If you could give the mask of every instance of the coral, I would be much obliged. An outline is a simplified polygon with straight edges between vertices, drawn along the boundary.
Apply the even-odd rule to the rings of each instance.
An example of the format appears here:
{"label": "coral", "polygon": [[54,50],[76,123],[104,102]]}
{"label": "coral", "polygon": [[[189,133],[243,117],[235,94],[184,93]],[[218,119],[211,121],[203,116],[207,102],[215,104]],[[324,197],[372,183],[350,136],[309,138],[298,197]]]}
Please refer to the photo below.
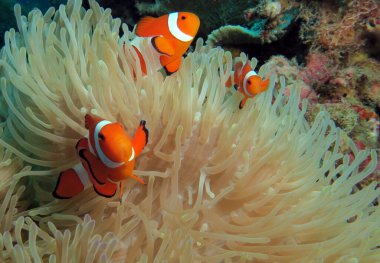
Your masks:
{"label": "coral", "polygon": [[318,52],[312,52],[308,54],[306,66],[300,70],[300,76],[305,83],[316,88],[320,87],[328,82],[335,74],[334,70],[332,66],[332,63],[328,56],[322,53]]}
{"label": "coral", "polygon": [[333,90],[330,95],[334,93],[337,96],[344,96],[354,104],[363,104],[368,105],[374,108],[380,106],[380,94],[377,86],[380,81],[380,76],[378,73],[380,69],[380,63],[377,61],[368,57],[364,52],[357,52],[356,54],[350,55],[347,63],[347,67],[342,67],[334,72],[334,76],[329,80],[329,84],[321,88]]}
{"label": "coral", "polygon": [[380,92],[378,88],[378,83],[380,83],[380,76],[378,73],[380,70],[380,61],[370,58],[365,54],[361,56],[359,52],[357,56],[352,56],[350,63],[353,69],[353,78],[354,82],[353,87],[356,89],[358,98],[367,104],[374,108],[380,106]]}
{"label": "coral", "polygon": [[287,87],[285,91],[286,96],[295,91],[300,94],[301,99],[308,99],[308,108],[306,112],[306,117],[312,123],[319,111],[324,108],[329,112],[336,125],[340,127],[356,141],[360,141],[368,147],[375,149],[379,148],[379,134],[377,131],[379,127],[379,123],[378,118],[374,110],[368,107],[364,106],[362,101],[371,102],[377,101],[378,97],[377,82],[376,82],[379,77],[376,73],[380,69],[375,61],[362,57],[359,53],[357,58],[353,59],[350,63],[352,67],[337,71],[333,66],[332,59],[326,54],[313,51],[308,57],[308,64],[304,67],[299,67],[297,63],[288,60],[281,56],[273,56],[265,65],[271,69],[269,75],[274,73],[286,76],[287,82]]}
{"label": "coral", "polygon": [[[154,262],[376,262],[380,261],[380,220],[380,208],[373,205],[380,193],[374,182],[354,192],[357,187],[376,167],[376,151],[360,150],[348,139],[348,146],[353,158],[340,152],[341,131],[322,110],[311,127],[304,117],[306,107],[299,108],[298,88],[287,97],[283,94],[288,85],[298,85],[299,81],[285,78],[269,72],[269,64],[256,70],[260,76],[271,76],[270,89],[246,104],[243,110],[235,110],[241,98],[237,92],[227,97],[225,84],[232,68],[232,55],[220,49],[204,46],[202,40],[198,40],[193,51],[187,55],[179,71],[166,78],[147,64],[148,74],[142,77],[139,60],[129,41],[130,32],[124,24],[121,38],[119,34],[121,20],[111,18],[111,11],[102,9],[95,1],[90,1],[90,10],[85,11],[77,0],[60,7],[56,14],[51,8],[45,15],[34,9],[28,17],[22,17],[19,6],[15,8],[19,31],[11,30],[6,34],[0,61],[0,90],[7,106],[6,120],[0,142],[1,153],[7,156],[0,164],[0,188],[0,220],[1,224],[0,245],[0,261],[5,262],[43,261],[48,262]],[[91,189],[70,200],[54,200],[51,194],[59,172],[77,162],[74,147],[77,139],[86,134],[83,118],[87,111],[123,123],[130,134],[141,118],[146,119],[151,141],[137,161],[135,174],[146,179],[146,187],[131,181],[127,182],[122,202],[97,196]],[[369,156],[372,160],[359,172],[360,166]],[[142,51],[145,61],[152,59]]]}
{"label": "coral", "polygon": [[269,18],[273,19],[277,17],[281,12],[282,10],[282,6],[280,1],[276,1],[268,0],[266,6],[264,10],[265,10],[265,15]]}
{"label": "coral", "polygon": [[[284,92],[285,95],[288,96],[292,93],[300,94],[300,100],[307,99],[310,104],[314,104],[318,102],[318,96],[314,89],[303,80],[300,76],[301,75],[300,70],[298,66],[295,62],[289,60],[282,56],[272,56],[270,60],[264,65],[269,68],[268,76],[275,75],[281,75],[285,76],[287,81],[286,84],[286,88]],[[300,108],[302,105],[300,102]],[[316,114],[319,110],[315,112]]]}
{"label": "coral", "polygon": [[331,117],[335,122],[337,126],[344,130],[346,134],[350,135],[352,131],[358,124],[358,115],[356,111],[352,109],[350,104],[346,102],[341,103],[332,103],[318,104],[312,105],[313,109],[309,111],[308,118],[309,121],[312,122],[314,121],[319,111],[324,108],[329,112]]}
{"label": "coral", "polygon": [[327,3],[319,10],[319,21],[316,25],[317,37],[316,42],[328,49],[344,48],[351,51],[356,50],[364,44],[359,40],[360,30],[364,28],[366,19],[370,17],[377,8],[376,0],[370,0],[368,1],[350,1],[345,9],[338,11],[338,12]]}
{"label": "coral", "polygon": [[272,15],[275,13],[269,13],[270,16],[262,18],[253,14],[248,15],[246,12],[245,17],[255,17],[248,23],[249,28],[238,25],[228,25],[217,28],[208,35],[206,43],[212,46],[231,46],[245,44],[261,44],[274,42],[281,38],[286,34],[298,15],[298,8],[292,8],[282,12],[282,13],[273,18]]}

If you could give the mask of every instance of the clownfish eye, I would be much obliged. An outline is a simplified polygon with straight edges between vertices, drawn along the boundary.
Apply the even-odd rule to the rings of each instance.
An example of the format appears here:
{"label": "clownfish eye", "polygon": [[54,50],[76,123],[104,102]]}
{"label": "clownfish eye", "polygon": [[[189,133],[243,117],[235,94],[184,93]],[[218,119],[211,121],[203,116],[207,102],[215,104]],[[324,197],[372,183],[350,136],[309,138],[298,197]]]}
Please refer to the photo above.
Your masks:
{"label": "clownfish eye", "polygon": [[248,85],[251,85],[251,81],[249,80],[247,81]]}
{"label": "clownfish eye", "polygon": [[98,136],[99,139],[103,141],[105,140],[105,136],[103,134],[99,133]]}
{"label": "clownfish eye", "polygon": [[186,18],[186,16],[182,15],[181,18],[183,20],[187,19]]}

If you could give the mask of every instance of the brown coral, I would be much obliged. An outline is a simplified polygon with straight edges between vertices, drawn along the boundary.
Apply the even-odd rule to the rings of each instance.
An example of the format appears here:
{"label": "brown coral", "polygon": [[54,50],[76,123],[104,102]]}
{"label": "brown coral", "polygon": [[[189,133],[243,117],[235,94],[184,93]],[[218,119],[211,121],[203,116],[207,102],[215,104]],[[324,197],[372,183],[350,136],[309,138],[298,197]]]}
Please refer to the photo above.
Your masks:
{"label": "brown coral", "polygon": [[335,9],[330,7],[325,7],[320,9],[320,18],[319,23],[316,28],[318,32],[318,42],[327,49],[342,48],[350,49],[352,51],[363,45],[363,42],[359,41],[359,35],[361,34],[360,27],[362,30],[365,26],[365,22],[377,8],[377,3],[373,0],[368,1],[350,1],[346,10],[343,12],[337,14]]}

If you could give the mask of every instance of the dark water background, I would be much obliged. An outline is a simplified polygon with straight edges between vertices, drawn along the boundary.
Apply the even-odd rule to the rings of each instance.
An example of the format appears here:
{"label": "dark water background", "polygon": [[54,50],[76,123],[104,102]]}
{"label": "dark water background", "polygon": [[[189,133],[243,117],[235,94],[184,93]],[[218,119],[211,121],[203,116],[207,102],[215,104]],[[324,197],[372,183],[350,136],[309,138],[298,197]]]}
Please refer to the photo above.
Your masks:
{"label": "dark water background", "polygon": [[0,0],[0,46],[1,48],[4,44],[4,33],[11,28],[16,28],[16,24],[14,14],[14,4],[20,4],[22,11],[22,15],[27,15],[32,9],[36,8],[40,9],[44,14],[49,7],[53,6],[57,8],[61,4],[68,2],[65,0],[17,0],[19,1],[13,0]]}

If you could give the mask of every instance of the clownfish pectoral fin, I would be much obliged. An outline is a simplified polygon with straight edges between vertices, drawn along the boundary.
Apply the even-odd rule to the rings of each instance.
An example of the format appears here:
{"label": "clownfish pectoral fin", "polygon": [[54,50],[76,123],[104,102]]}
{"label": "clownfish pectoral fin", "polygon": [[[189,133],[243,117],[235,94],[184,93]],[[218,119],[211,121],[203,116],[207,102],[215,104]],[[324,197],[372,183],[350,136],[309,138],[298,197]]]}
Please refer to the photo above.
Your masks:
{"label": "clownfish pectoral fin", "polygon": [[239,109],[242,109],[245,105],[247,101],[248,98],[247,97],[243,99],[242,99],[239,105]]}
{"label": "clownfish pectoral fin", "polygon": [[249,60],[247,60],[242,69],[241,74],[244,76],[249,72],[253,69],[252,68],[250,64]]}
{"label": "clownfish pectoral fin", "polygon": [[140,183],[145,185],[146,184],[144,180],[140,178],[135,175],[131,174],[133,175],[130,175],[131,178],[139,182]]}
{"label": "clownfish pectoral fin", "polygon": [[102,185],[96,184],[94,184],[94,189],[97,194],[107,198],[111,198],[112,197],[116,194],[117,188],[117,184],[114,183],[109,181],[106,181],[106,183]]}
{"label": "clownfish pectoral fin", "polygon": [[135,33],[137,36],[144,37],[148,37],[156,34],[154,26],[156,23],[156,18],[149,16],[142,18],[137,24],[136,26]]}
{"label": "clownfish pectoral fin", "polygon": [[263,92],[267,90],[269,86],[269,79],[267,79],[263,81],[260,83],[260,92]]}
{"label": "clownfish pectoral fin", "polygon": [[174,73],[178,70],[180,66],[182,61],[182,57],[179,58],[169,62],[167,61],[171,58],[166,56],[162,56],[161,55],[160,60],[161,65],[165,65],[164,67],[166,71],[167,74],[169,75]]}
{"label": "clownfish pectoral fin", "polygon": [[83,191],[84,187],[78,175],[75,171],[75,170],[71,168],[69,169],[64,171],[60,173],[55,189],[52,194],[55,198],[60,199],[67,199],[72,197],[78,194]]}
{"label": "clownfish pectoral fin", "polygon": [[164,55],[170,56],[174,55],[175,52],[173,46],[169,40],[161,36],[157,36],[153,38],[152,38],[151,42],[154,48],[160,53]]}
{"label": "clownfish pectoral fin", "polygon": [[87,172],[90,176],[90,178],[95,180],[97,184],[104,185],[107,179],[105,171],[107,170],[107,167],[95,156],[88,150],[87,149],[83,149],[79,151],[79,156],[81,160],[83,166]]}
{"label": "clownfish pectoral fin", "polygon": [[84,137],[80,139],[75,146],[75,150],[76,148],[78,155],[79,153],[79,151],[84,149],[88,149],[88,139]]}
{"label": "clownfish pectoral fin", "polygon": [[149,136],[149,132],[146,127],[146,121],[142,120],[141,119],[140,125],[139,125],[135,134],[135,135],[132,140],[132,144],[135,154],[135,158],[139,156],[142,151],[147,143],[148,143]]}

